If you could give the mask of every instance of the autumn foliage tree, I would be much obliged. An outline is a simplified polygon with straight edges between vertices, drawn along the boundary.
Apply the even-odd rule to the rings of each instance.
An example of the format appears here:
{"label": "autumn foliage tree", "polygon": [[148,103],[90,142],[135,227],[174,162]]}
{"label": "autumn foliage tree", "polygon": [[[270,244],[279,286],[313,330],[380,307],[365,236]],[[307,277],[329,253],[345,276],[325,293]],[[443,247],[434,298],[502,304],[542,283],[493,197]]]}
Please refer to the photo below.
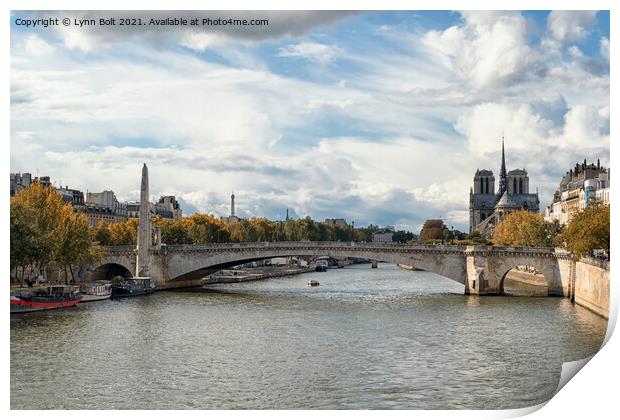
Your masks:
{"label": "autumn foliage tree", "polygon": [[[266,218],[258,218],[244,219],[228,222],[207,214],[195,214],[179,219],[164,219],[158,216],[153,218],[153,223],[160,229],[162,243],[169,245],[192,244],[197,245],[210,243],[280,241],[299,241],[303,240],[320,241],[369,241],[372,237],[372,229],[366,228],[358,228],[354,229],[350,226],[336,226],[330,223],[319,222],[307,217],[295,220],[279,221],[273,221]],[[98,225],[94,232],[95,237],[101,245],[135,245],[137,238],[138,219],[131,219],[125,222],[107,225],[103,224]],[[414,234],[402,231],[403,237],[415,238]]]}
{"label": "autumn foliage tree", "polygon": [[576,214],[557,238],[556,244],[566,249],[575,255],[576,257],[589,256],[596,250],[604,250],[609,257],[610,245],[610,206],[595,203],[584,209]]}
{"label": "autumn foliage tree", "polygon": [[75,281],[74,272],[70,268],[71,264],[76,263],[90,263],[98,260],[103,256],[103,252],[99,246],[93,243],[94,239],[86,216],[82,213],[75,213],[69,203],[62,206],[56,232],[55,248],[52,255],[54,261],[60,264],[64,272],[65,282],[68,278],[67,271],[71,274],[72,281]]}
{"label": "autumn foliage tree", "polygon": [[93,241],[93,234],[84,215],[75,213],[70,203],[63,203],[61,196],[51,187],[45,187],[39,183],[35,182],[30,187],[22,189],[11,199],[10,212],[11,230],[10,234],[11,250],[11,268],[16,270],[16,277],[20,268],[22,281],[27,268],[31,274],[38,274],[44,266],[53,261],[65,268],[74,263],[88,262],[100,258],[102,251]]}
{"label": "autumn foliage tree", "polygon": [[427,242],[442,241],[447,238],[449,230],[442,220],[438,219],[430,219],[425,221],[425,222],[420,233],[419,240],[422,242]]}
{"label": "autumn foliage tree", "polygon": [[137,219],[128,219],[127,221],[108,225],[109,233],[109,243],[105,245],[121,246],[122,245],[135,245],[137,242],[137,235],[139,220]]}
{"label": "autumn foliage tree", "polygon": [[545,221],[543,215],[539,213],[530,212],[526,210],[518,210],[507,215],[499,222],[495,228],[492,241],[494,245],[499,245],[523,247],[542,247],[553,246],[555,237],[557,230],[554,224]]}

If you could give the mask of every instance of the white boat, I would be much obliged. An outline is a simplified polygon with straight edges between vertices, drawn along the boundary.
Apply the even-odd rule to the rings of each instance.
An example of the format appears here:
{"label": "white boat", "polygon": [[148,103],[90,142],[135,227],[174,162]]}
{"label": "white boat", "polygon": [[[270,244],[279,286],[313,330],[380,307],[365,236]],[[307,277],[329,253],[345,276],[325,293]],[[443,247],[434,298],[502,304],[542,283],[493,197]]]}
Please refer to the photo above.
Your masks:
{"label": "white boat", "polygon": [[312,287],[317,286],[321,285],[320,284],[317,280],[311,280],[308,282],[308,286]]}
{"label": "white boat", "polygon": [[81,302],[87,302],[103,300],[111,298],[112,290],[110,282],[99,282],[87,286],[82,293],[82,298]]}

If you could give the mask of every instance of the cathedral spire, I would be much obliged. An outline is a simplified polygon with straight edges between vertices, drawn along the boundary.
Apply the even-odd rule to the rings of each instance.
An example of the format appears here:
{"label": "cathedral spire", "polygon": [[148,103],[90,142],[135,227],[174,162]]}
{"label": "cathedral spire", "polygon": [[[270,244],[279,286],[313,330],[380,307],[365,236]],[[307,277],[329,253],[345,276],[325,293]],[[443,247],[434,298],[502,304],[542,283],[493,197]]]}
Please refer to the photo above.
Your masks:
{"label": "cathedral spire", "polygon": [[502,134],[502,151],[501,166],[500,173],[499,188],[498,195],[502,197],[503,193],[507,190],[507,178],[505,160],[504,141],[504,137]]}

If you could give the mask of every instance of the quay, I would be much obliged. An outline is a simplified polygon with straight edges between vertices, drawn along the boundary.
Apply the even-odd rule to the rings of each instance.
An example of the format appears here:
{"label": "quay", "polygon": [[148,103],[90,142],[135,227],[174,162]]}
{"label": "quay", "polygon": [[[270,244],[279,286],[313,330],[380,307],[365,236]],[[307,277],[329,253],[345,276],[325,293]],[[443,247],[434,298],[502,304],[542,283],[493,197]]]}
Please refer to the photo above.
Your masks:
{"label": "quay", "polygon": [[274,278],[290,276],[315,271],[308,267],[294,267],[296,268],[287,267],[283,268],[279,267],[261,267],[259,268],[222,270],[205,277],[202,284],[206,286],[208,285],[228,283],[237,283],[264,280]]}

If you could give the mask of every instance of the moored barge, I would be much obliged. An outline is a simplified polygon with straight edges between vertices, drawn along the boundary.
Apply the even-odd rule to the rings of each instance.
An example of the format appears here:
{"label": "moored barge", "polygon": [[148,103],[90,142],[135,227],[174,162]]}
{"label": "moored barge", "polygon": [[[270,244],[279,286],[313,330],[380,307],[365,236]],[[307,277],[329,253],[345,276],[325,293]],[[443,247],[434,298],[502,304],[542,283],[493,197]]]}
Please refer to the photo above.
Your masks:
{"label": "moored barge", "polygon": [[80,302],[82,297],[80,293],[75,292],[73,287],[62,285],[51,285],[44,289],[20,289],[11,292],[10,301],[10,313],[23,313],[62,308],[75,306]]}
{"label": "moored barge", "polygon": [[112,294],[112,284],[109,282],[96,282],[98,283],[88,285],[88,286],[83,288],[82,293],[82,298],[81,302],[89,302],[110,299]]}
{"label": "moored barge", "polygon": [[151,277],[132,277],[128,278],[125,278],[119,281],[112,283],[112,299],[131,297],[153,293],[156,287],[154,282]]}

